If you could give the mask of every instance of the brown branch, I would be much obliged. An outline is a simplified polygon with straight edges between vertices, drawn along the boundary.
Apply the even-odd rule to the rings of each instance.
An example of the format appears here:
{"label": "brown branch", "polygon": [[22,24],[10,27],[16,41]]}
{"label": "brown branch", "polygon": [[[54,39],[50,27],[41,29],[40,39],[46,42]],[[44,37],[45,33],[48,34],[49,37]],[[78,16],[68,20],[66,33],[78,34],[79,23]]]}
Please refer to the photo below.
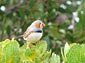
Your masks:
{"label": "brown branch", "polygon": [[6,11],[4,12],[9,12],[10,11],[18,8],[23,4],[24,0],[19,0],[19,2],[15,5],[10,6],[6,7]]}

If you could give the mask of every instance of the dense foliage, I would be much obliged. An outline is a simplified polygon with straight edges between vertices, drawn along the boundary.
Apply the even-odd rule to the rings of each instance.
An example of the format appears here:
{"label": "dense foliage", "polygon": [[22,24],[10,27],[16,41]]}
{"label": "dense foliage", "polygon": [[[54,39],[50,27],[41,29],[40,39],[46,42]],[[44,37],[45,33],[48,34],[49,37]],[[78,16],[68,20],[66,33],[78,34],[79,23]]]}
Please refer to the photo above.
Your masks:
{"label": "dense foliage", "polygon": [[[47,51],[47,45],[46,41],[43,41],[43,40],[37,43],[35,44],[37,45],[33,45],[30,47],[29,48],[26,42],[21,48],[19,45],[17,41],[16,40],[12,40],[6,39],[5,41],[1,42],[0,43],[0,63],[60,63],[60,59],[61,61],[60,55],[56,55],[54,52],[53,54],[51,50],[49,51]],[[62,48],[61,50],[62,58],[64,59],[62,59],[64,63],[77,63],[75,62],[80,63],[84,63],[85,61],[85,44],[80,45],[75,43],[75,44],[68,45],[70,44],[66,43],[63,50]]]}
{"label": "dense foliage", "polygon": [[[23,34],[27,27],[34,21],[38,19],[43,20],[41,21],[45,22],[46,26],[44,29],[44,34],[42,38],[42,39],[46,41],[48,46],[47,47],[48,50],[52,49],[51,50],[51,51],[56,53],[57,54],[61,55],[61,48],[62,50],[64,49],[64,45],[66,42],[70,44],[73,43],[79,43],[74,47],[72,48],[76,48],[77,47],[81,49],[83,45],[79,45],[79,44],[84,43],[85,43],[85,20],[84,22],[85,18],[85,0],[0,0],[0,41],[4,40],[8,38],[10,39],[14,37],[17,37]],[[18,38],[15,40],[19,40],[18,41],[21,46],[23,45],[25,41],[24,42],[22,38]],[[67,60],[71,61],[70,60],[69,57],[71,56],[69,55],[73,53],[71,51],[68,53]],[[77,54],[75,54],[76,52],[72,49],[74,52],[74,54],[77,55]],[[81,61],[85,61],[83,60],[78,60]],[[78,53],[79,56],[80,53]],[[79,59],[81,58],[76,58]],[[62,58],[61,61],[63,60]],[[69,63],[68,61],[66,62]],[[73,63],[75,62],[70,62]],[[78,49],[77,53],[78,51],[79,51]],[[18,54],[17,52],[16,54]],[[73,58],[72,56],[71,58]]]}
{"label": "dense foliage", "polygon": [[0,63],[60,63],[60,57],[57,55],[53,53],[52,54],[51,56],[51,51],[47,51],[47,45],[46,41],[42,41],[37,43],[36,46],[31,46],[31,48],[28,47],[27,44],[25,44],[21,47],[19,47],[19,45],[17,41],[15,40],[8,40],[8,39],[0,43]]}

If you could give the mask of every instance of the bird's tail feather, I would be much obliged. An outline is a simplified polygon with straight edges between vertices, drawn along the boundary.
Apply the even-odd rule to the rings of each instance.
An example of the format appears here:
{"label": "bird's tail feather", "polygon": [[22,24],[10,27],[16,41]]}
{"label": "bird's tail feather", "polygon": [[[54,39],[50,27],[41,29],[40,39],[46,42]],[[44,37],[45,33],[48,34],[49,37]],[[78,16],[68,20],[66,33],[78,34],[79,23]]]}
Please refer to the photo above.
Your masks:
{"label": "bird's tail feather", "polygon": [[11,38],[13,39],[23,38],[23,35],[18,35],[20,36],[15,36]]}

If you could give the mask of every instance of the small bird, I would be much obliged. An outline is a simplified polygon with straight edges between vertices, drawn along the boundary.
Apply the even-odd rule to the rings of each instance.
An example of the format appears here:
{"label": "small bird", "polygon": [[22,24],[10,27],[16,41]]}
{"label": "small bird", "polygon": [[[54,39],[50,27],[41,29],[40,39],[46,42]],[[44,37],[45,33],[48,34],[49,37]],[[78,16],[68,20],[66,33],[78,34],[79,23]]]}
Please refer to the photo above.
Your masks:
{"label": "small bird", "polygon": [[23,39],[27,41],[29,46],[31,44],[34,43],[35,43],[40,40],[43,34],[43,29],[45,26],[45,25],[41,20],[37,20],[33,22],[27,29],[23,35]]}

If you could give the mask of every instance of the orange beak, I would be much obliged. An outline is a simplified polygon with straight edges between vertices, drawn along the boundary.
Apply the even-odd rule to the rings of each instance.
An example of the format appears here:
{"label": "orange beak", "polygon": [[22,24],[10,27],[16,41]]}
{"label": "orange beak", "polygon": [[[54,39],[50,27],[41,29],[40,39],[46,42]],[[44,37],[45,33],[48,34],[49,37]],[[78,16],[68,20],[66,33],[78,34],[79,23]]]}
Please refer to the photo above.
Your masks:
{"label": "orange beak", "polygon": [[45,27],[45,24],[43,22],[42,27]]}

